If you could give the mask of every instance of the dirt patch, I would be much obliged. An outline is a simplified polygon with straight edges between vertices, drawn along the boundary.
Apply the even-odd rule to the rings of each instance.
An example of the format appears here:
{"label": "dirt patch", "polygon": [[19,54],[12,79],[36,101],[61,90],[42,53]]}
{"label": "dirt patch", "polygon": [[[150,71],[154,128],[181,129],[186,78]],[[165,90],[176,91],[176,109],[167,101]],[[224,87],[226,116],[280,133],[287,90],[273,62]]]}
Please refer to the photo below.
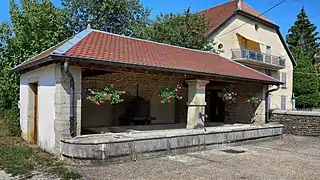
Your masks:
{"label": "dirt patch", "polygon": [[246,152],[245,150],[239,149],[222,149],[224,150],[220,150],[223,152],[233,154],[238,154]]}

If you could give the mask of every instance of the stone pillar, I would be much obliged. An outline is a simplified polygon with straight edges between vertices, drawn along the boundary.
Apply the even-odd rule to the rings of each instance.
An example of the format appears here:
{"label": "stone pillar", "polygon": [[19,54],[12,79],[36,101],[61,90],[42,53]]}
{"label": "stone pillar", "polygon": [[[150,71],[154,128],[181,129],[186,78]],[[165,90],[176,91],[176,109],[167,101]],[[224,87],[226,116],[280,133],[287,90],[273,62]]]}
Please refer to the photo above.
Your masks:
{"label": "stone pillar", "polygon": [[266,105],[266,93],[268,89],[268,86],[265,85],[263,86],[262,87],[261,93],[259,97],[260,99],[261,97],[261,101],[257,108],[256,107],[255,115],[253,119],[256,125],[257,124],[263,124],[265,123]]}
{"label": "stone pillar", "polygon": [[187,80],[186,82],[188,85],[188,100],[187,104],[188,108],[187,115],[187,129],[192,129],[198,126],[204,126],[203,122],[199,119],[199,113],[205,114],[205,108],[206,104],[205,99],[205,94],[206,84],[210,81],[200,80]]}
{"label": "stone pillar", "polygon": [[[72,137],[70,135],[70,123],[69,119],[70,113],[70,80],[63,70],[63,64],[61,67],[60,65],[56,67],[56,81],[55,104],[55,123],[54,121],[56,151],[59,152],[60,143],[60,139]],[[81,94],[82,74],[81,67],[70,66],[70,71],[73,76],[74,80],[75,90],[75,103],[76,109],[75,107],[76,118],[75,116],[76,123],[77,135],[80,135],[81,131]]]}

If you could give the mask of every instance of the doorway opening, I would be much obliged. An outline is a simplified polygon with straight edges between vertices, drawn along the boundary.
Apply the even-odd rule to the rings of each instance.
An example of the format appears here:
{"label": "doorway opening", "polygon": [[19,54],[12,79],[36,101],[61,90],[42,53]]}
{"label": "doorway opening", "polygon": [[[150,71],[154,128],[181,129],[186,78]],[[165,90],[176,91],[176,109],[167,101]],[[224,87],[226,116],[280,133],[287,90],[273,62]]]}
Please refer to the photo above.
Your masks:
{"label": "doorway opening", "polygon": [[207,102],[206,109],[206,113],[208,116],[206,121],[209,122],[216,122],[223,123],[225,119],[225,103],[222,99],[222,98],[218,96],[218,93],[222,91],[220,90],[206,90],[206,104]]}
{"label": "doorway opening", "polygon": [[33,93],[33,120],[32,118],[33,123],[33,127],[31,127],[31,135],[32,139],[31,139],[34,144],[37,144],[38,142],[38,84],[37,82],[35,83],[30,83],[29,85]]}

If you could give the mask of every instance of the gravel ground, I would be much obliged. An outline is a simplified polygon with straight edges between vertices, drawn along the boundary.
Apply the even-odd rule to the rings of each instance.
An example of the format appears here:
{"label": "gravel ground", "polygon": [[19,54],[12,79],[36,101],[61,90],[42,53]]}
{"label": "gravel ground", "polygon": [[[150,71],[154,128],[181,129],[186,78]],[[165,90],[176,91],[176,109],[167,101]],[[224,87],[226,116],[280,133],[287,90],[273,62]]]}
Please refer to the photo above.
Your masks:
{"label": "gravel ground", "polygon": [[[27,179],[32,180],[60,180],[60,178],[56,178],[52,175],[46,173],[35,171],[33,173],[32,171],[32,176],[31,176]],[[25,179],[27,178],[17,177],[12,177],[9,173],[8,175],[5,171],[1,170],[0,171],[0,180],[18,180]]]}
{"label": "gravel ground", "polygon": [[[107,179],[118,180],[134,179],[138,180],[171,179],[196,180],[219,179],[224,180],[243,179],[258,180],[273,179],[304,180],[302,179],[320,180],[320,138],[312,137],[291,136],[285,135],[282,139],[269,141],[260,142],[234,147],[229,147],[225,146],[218,149],[182,155],[170,156],[146,160],[142,160],[135,162],[130,162],[119,164],[114,164],[106,166],[83,166],[73,167],[83,174],[83,179],[94,180],[100,180]],[[49,180],[56,179],[51,176],[39,172],[35,172],[31,180]],[[17,179],[11,177],[6,172],[0,170],[0,180],[12,180]],[[246,152],[236,154],[224,152],[225,149],[230,149]]]}
{"label": "gravel ground", "polygon": [[225,180],[230,179],[248,179],[252,180],[267,179],[288,179],[292,180],[315,179],[320,180],[320,138],[312,137],[302,137],[285,135],[282,139],[255,143],[231,148],[238,150],[245,150],[245,152],[236,154],[227,153],[220,150],[230,147],[222,147],[219,149],[188,154],[164,157],[146,160],[142,160],[135,162],[129,162],[121,164],[114,164],[106,166],[96,166],[94,167],[82,166],[76,168],[83,173],[85,179],[95,180],[110,179],[116,180],[135,179],[139,180],[162,179],[181,179],[185,180],[192,179],[221,179]]}

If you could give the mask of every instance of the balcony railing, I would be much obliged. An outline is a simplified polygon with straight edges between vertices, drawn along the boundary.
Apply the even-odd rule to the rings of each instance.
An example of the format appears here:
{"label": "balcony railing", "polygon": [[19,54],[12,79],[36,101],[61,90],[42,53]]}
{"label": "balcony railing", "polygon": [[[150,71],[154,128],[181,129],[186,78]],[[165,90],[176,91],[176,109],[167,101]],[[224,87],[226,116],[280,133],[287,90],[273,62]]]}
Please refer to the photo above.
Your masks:
{"label": "balcony railing", "polygon": [[232,49],[232,59],[235,60],[251,60],[259,62],[264,63],[275,66],[281,67],[285,67],[285,59],[284,59],[281,57],[270,55],[264,53],[258,52],[253,51],[244,49]]}

